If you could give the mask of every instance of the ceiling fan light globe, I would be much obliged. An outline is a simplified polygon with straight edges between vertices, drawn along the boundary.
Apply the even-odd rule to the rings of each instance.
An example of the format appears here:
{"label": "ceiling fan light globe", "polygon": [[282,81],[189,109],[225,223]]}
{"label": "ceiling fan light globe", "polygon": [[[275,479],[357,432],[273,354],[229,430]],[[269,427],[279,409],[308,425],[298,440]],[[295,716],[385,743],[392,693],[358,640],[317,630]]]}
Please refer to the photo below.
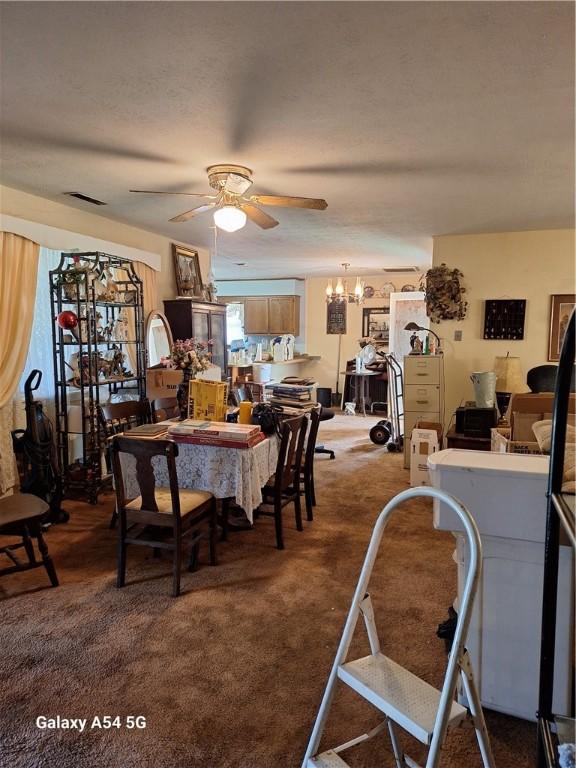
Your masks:
{"label": "ceiling fan light globe", "polygon": [[246,214],[240,209],[234,206],[224,206],[215,211],[214,216],[214,221],[217,227],[228,232],[235,232],[245,226],[247,219]]}

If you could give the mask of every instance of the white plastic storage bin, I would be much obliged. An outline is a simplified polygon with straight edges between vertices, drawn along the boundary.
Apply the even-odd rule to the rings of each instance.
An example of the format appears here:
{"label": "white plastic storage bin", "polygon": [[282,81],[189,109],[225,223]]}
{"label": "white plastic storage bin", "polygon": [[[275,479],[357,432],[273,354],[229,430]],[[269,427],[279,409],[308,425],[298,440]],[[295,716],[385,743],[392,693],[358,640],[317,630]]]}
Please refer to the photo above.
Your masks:
{"label": "white plastic storage bin", "polygon": [[[549,457],[449,449],[430,455],[428,462],[432,485],[456,496],[468,507],[480,530],[483,552],[483,572],[476,598],[467,643],[483,706],[529,720],[535,720],[538,698],[546,497]],[[569,547],[561,547],[553,711],[559,714],[569,714],[573,655],[573,557]],[[434,503],[434,524],[437,529],[452,531],[457,538],[458,594],[460,598],[467,559],[460,522],[444,505]]]}

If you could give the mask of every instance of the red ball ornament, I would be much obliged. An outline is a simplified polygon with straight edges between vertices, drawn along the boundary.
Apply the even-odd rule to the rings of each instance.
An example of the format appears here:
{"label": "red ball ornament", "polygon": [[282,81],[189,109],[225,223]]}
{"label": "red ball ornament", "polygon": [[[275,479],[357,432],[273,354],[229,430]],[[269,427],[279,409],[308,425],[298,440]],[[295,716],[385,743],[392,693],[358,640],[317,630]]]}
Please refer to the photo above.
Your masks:
{"label": "red ball ornament", "polygon": [[65,330],[70,330],[74,328],[78,325],[78,319],[77,315],[73,312],[69,310],[61,311],[57,317],[58,326]]}

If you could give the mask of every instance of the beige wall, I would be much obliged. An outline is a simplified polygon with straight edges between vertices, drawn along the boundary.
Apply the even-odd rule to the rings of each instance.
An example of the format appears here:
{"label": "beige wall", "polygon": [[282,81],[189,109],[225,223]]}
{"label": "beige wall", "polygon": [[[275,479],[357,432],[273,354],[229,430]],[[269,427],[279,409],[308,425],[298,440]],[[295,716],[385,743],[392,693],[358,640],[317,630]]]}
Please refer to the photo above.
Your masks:
{"label": "beige wall", "polygon": [[[158,297],[160,304],[162,299],[175,297],[176,289],[171,251],[171,242],[180,242],[183,246],[187,244],[98,215],[7,187],[0,187],[0,212],[43,224],[160,254],[162,267],[157,277]],[[199,252],[202,277],[206,281],[210,266],[210,258],[208,250],[196,248]]]}
{"label": "beige wall", "polygon": [[[310,278],[306,280],[306,350],[308,354],[321,356],[321,360],[307,365],[303,374],[315,377],[321,387],[331,387],[334,392],[336,387],[338,344],[339,336],[326,334],[326,322],[327,318],[325,290],[328,280],[325,276],[321,278]],[[362,338],[362,309],[366,307],[376,307],[383,306],[385,301],[381,298],[365,299],[364,305],[347,304],[347,332],[342,338],[340,370],[344,370],[346,361],[355,357],[359,349],[358,340]],[[403,285],[410,284],[418,288],[421,276],[415,272],[389,275],[382,273],[371,276],[362,276],[363,281],[377,289],[390,280],[399,290]],[[353,290],[355,282],[354,274],[348,281],[348,289]],[[343,377],[340,377],[340,393],[343,387]]]}
{"label": "beige wall", "polygon": [[[433,251],[433,264],[459,268],[464,274],[463,282],[467,290],[468,314],[462,322],[446,321],[432,326],[441,338],[445,354],[446,394],[446,424],[461,401],[473,398],[473,389],[468,377],[471,371],[492,370],[495,356],[509,354],[520,357],[524,375],[534,366],[547,363],[550,299],[551,294],[575,292],[575,232],[571,230],[548,230],[489,234],[435,237]],[[484,299],[522,298],[527,299],[524,341],[491,341],[483,339]],[[454,341],[454,330],[461,330],[463,334],[462,342]]]}

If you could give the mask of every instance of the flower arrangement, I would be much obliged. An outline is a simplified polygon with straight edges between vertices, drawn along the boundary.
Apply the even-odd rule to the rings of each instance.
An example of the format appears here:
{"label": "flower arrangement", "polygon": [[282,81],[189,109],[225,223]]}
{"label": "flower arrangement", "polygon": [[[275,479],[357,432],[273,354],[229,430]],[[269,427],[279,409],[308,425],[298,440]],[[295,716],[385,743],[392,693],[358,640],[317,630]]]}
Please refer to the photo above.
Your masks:
{"label": "flower arrangement", "polygon": [[427,315],[434,323],[443,320],[461,320],[465,318],[467,312],[468,304],[464,297],[466,290],[461,284],[462,272],[457,269],[451,269],[443,262],[441,265],[428,270],[422,279],[420,289],[425,292],[426,308]]}
{"label": "flower arrangement", "polygon": [[193,378],[197,374],[207,370],[210,366],[210,357],[209,346],[213,343],[209,340],[207,343],[197,341],[193,338],[174,341],[169,356],[161,358],[161,363],[166,367],[172,369],[180,369],[184,371],[186,378]]}

